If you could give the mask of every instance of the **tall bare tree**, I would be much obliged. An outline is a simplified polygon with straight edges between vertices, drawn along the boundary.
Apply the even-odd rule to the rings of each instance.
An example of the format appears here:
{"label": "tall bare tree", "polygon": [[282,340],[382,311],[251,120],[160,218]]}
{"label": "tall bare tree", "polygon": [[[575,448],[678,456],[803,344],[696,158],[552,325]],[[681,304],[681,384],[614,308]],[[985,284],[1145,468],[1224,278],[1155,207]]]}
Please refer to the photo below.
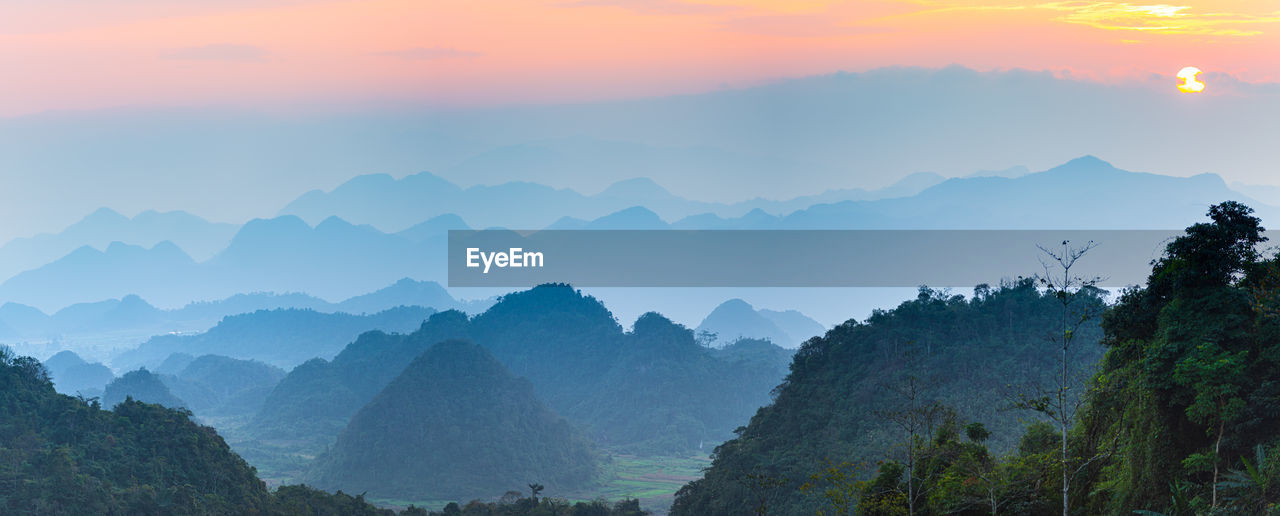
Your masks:
{"label": "tall bare tree", "polygon": [[1061,304],[1060,326],[1052,332],[1049,339],[1056,347],[1060,367],[1055,382],[1047,394],[1042,390],[1039,396],[1022,400],[1022,406],[1047,414],[1059,428],[1061,450],[1060,463],[1062,480],[1062,516],[1069,516],[1071,478],[1093,460],[1082,463],[1074,472],[1070,468],[1075,461],[1068,453],[1068,431],[1083,400],[1083,396],[1073,396],[1070,391],[1073,385],[1081,382],[1073,381],[1070,358],[1075,335],[1082,325],[1098,315],[1094,303],[1078,303],[1082,295],[1086,295],[1104,278],[1079,276],[1076,270],[1077,262],[1097,246],[1092,240],[1082,246],[1074,246],[1067,240],[1063,240],[1059,249],[1036,245],[1043,254],[1041,261],[1044,271],[1038,278],[1040,285]]}

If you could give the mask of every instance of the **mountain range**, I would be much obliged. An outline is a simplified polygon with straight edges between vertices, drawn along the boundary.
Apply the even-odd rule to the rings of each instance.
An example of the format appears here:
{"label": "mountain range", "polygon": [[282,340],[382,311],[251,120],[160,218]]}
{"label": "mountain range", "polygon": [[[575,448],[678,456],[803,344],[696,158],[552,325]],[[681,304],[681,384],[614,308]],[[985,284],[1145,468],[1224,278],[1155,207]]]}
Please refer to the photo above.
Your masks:
{"label": "mountain range", "polygon": [[177,309],[159,309],[137,295],[127,295],[122,298],[70,305],[49,315],[33,307],[10,302],[0,306],[0,339],[56,339],[68,336],[113,333],[146,337],[159,334],[184,334],[208,330],[226,317],[259,311],[289,308],[329,313],[343,313],[356,315],[373,314],[401,306],[420,306],[439,310],[456,309],[472,312],[481,311],[492,303],[492,299],[463,302],[455,299],[439,284],[402,278],[391,285],[335,303],[302,293],[277,294],[266,292],[239,294],[220,300],[191,303]]}
{"label": "mountain range", "polygon": [[31,305],[49,313],[75,303],[137,295],[159,306],[178,307],[195,300],[219,299],[246,291],[303,292],[326,299],[341,299],[365,293],[404,277],[426,282],[445,280],[444,248],[448,229],[495,226],[574,229],[1165,229],[1185,226],[1208,205],[1230,199],[1249,203],[1266,220],[1280,214],[1276,209],[1229,188],[1220,177],[1208,173],[1186,178],[1125,171],[1089,155],[1045,171],[1025,174],[1016,169],[943,180],[939,175],[917,175],[876,193],[858,190],[836,191],[784,202],[755,200],[729,205],[684,200],[645,179],[624,181],[592,196],[531,183],[462,188],[427,172],[397,179],[384,175],[360,176],[328,192],[308,192],[284,208],[278,218],[253,220],[240,227],[225,247],[201,262],[168,239],[149,246],[114,241],[101,250],[85,245],[50,263],[21,273],[0,284],[0,299]]}

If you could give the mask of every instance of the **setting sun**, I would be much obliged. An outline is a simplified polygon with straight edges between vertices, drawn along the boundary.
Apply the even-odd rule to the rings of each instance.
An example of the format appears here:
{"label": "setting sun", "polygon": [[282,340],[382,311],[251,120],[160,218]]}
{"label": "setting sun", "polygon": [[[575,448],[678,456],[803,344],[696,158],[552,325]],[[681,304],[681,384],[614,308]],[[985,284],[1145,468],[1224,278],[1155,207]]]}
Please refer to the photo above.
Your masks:
{"label": "setting sun", "polygon": [[1186,93],[1194,93],[1201,92],[1204,88],[1205,84],[1197,80],[1197,75],[1202,71],[1195,67],[1185,67],[1179,71],[1176,77],[1183,81],[1177,87],[1179,91]]}

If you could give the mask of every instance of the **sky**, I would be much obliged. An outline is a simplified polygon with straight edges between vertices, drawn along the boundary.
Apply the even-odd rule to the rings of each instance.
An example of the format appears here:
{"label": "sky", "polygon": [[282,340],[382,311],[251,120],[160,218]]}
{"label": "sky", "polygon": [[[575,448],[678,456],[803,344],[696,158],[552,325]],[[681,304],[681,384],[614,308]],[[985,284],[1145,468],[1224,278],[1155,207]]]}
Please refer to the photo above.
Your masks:
{"label": "sky", "polygon": [[[1094,1],[924,0],[831,1],[617,0],[400,1],[244,0],[20,0],[5,4],[0,33],[0,218],[0,240],[61,229],[102,205],[130,215],[149,209],[184,210],[221,222],[273,216],[284,204],[311,189],[330,189],[358,174],[433,172],[464,186],[523,180],[595,193],[615,181],[643,175],[688,198],[728,202],[759,196],[783,198],[837,188],[880,188],[916,171],[955,176],[1022,165],[1039,171],[1089,153],[1123,168],[1184,176],[1207,172],[1250,184],[1274,184],[1280,91],[1280,6],[1272,0],[1205,0],[1165,4]],[[1203,69],[1204,93],[1178,94],[1174,76],[1185,65]]]}
{"label": "sky", "polygon": [[822,0],[511,0],[490,3],[467,0],[374,0],[341,2],[300,0],[120,0],[21,0],[7,3],[0,24],[0,66],[8,72],[0,88],[0,115],[118,107],[221,106],[338,111],[407,103],[447,106],[480,106],[601,100],[698,92],[725,86],[747,86],[780,78],[893,66],[939,67],[956,63],[979,70],[1024,68],[1111,82],[1193,66],[1252,82],[1280,80],[1280,7],[1272,0],[1176,0],[1170,4],[1097,1],[917,0],[826,1]]}

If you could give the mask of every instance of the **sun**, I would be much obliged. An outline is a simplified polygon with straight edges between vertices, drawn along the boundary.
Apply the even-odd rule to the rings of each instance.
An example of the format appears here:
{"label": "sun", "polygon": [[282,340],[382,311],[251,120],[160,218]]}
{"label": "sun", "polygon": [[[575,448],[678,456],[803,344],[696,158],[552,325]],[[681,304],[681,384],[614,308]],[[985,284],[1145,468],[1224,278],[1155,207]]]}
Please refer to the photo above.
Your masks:
{"label": "sun", "polygon": [[1205,87],[1205,83],[1198,81],[1196,76],[1202,71],[1195,67],[1185,67],[1178,72],[1176,77],[1182,80],[1177,86],[1178,90],[1185,93],[1197,93],[1202,91]]}

